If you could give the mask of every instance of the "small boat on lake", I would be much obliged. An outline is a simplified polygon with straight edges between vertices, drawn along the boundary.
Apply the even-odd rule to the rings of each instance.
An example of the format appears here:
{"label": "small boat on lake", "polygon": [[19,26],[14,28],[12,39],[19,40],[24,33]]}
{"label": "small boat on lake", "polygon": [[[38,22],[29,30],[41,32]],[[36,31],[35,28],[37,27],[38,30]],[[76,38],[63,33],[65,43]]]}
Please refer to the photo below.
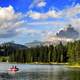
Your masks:
{"label": "small boat on lake", "polygon": [[17,66],[13,66],[7,70],[13,72],[19,71],[19,68],[15,67]]}

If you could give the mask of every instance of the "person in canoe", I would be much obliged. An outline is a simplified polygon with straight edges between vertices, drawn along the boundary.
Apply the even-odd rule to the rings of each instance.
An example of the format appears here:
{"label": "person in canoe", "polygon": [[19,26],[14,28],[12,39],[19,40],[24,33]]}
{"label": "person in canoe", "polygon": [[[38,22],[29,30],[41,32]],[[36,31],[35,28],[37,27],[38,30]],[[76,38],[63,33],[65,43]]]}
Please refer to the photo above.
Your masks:
{"label": "person in canoe", "polygon": [[13,66],[7,70],[12,71],[19,71],[19,68],[15,67],[17,66]]}

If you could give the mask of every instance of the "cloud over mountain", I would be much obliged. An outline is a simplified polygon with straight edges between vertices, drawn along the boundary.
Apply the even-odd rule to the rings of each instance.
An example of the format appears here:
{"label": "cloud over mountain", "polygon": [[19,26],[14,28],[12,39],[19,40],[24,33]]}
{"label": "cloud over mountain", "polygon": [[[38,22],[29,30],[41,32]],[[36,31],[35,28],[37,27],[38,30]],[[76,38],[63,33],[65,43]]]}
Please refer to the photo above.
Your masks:
{"label": "cloud over mountain", "polygon": [[77,31],[72,27],[71,26],[70,24],[69,27],[65,28],[67,29],[61,30],[57,33],[56,34],[58,37],[67,38],[77,39],[79,36],[79,32]]}

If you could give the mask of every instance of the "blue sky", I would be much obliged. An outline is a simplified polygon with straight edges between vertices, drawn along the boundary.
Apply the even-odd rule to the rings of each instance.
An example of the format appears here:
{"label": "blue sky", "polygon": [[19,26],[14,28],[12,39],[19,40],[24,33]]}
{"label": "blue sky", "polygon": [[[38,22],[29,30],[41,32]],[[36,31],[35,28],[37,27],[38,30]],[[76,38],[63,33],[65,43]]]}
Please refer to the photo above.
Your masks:
{"label": "blue sky", "polygon": [[14,42],[23,44],[34,41],[35,40],[42,41],[51,39],[48,37],[56,36],[55,34],[60,30],[65,28],[69,25],[67,24],[71,24],[74,28],[80,32],[79,30],[80,28],[79,29],[80,21],[80,0],[0,0],[0,27],[1,25],[0,30],[0,40],[1,44],[3,42],[15,41]]}

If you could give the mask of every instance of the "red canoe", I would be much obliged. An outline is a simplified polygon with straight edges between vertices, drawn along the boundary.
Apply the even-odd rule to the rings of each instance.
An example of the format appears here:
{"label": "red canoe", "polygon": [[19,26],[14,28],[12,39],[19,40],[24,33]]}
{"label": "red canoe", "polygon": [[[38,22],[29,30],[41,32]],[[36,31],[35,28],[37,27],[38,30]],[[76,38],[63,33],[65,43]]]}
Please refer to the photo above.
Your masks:
{"label": "red canoe", "polygon": [[9,68],[8,71],[14,71],[15,72],[20,70],[17,68]]}

